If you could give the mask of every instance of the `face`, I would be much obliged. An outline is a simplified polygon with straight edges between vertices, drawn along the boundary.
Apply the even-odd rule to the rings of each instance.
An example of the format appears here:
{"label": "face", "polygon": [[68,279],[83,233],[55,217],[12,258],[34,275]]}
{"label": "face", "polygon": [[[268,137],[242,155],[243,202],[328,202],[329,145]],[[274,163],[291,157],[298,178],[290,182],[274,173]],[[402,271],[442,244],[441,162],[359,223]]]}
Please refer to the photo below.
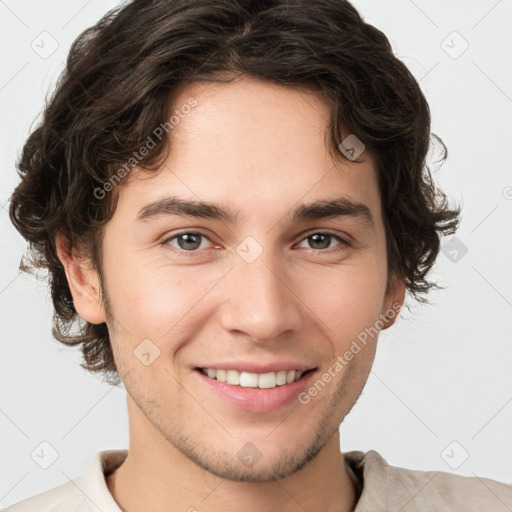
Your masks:
{"label": "face", "polygon": [[[107,318],[117,367],[128,394],[131,425],[144,435],[160,432],[164,450],[178,450],[209,472],[233,480],[265,481],[290,475],[319,453],[359,397],[367,379],[374,358],[381,316],[403,300],[403,286],[387,287],[386,241],[375,165],[369,154],[363,152],[361,165],[341,158],[333,162],[324,137],[330,109],[319,97],[246,77],[228,84],[196,83],[183,88],[173,107],[179,109],[193,98],[198,102],[170,131],[172,150],[159,173],[135,172],[126,186],[120,187],[116,213],[106,226],[103,247],[103,284],[112,315]],[[262,388],[236,385],[239,369],[244,383]],[[303,371],[299,379],[284,385],[283,380],[296,378],[295,369]],[[197,208],[197,203],[211,203],[208,207]],[[84,305],[80,315],[91,314]],[[211,369],[209,377],[199,368]]]}

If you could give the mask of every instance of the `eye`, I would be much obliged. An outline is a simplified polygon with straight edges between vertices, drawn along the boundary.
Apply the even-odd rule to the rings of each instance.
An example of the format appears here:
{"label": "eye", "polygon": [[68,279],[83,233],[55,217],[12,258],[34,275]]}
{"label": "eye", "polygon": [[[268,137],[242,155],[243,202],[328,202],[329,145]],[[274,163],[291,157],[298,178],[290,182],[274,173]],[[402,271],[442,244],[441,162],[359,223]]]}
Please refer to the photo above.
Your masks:
{"label": "eye", "polygon": [[205,240],[210,240],[204,234],[196,232],[183,232],[172,236],[163,241],[163,244],[167,244],[172,245],[176,248],[176,245],[172,244],[172,241],[176,240],[177,244],[177,248],[183,251],[188,252],[197,252],[198,249],[205,249],[201,242]]}
{"label": "eye", "polygon": [[332,241],[336,239],[340,242],[339,247],[335,250],[342,250],[348,246],[349,246],[348,242],[333,233],[327,232],[317,232],[311,234],[304,238],[304,242],[310,240],[313,246],[314,247],[310,247],[315,250],[322,249],[329,249]]}
{"label": "eye", "polygon": [[[173,235],[162,242],[163,245],[171,245],[183,252],[190,252],[188,253],[198,252],[202,249],[206,249],[203,243],[205,241],[211,242],[207,236],[199,232],[184,232]],[[310,249],[315,250],[320,250],[332,248],[331,244],[335,239],[339,241],[338,247],[334,250],[342,250],[351,245],[338,235],[328,232],[315,232],[304,238],[303,241],[310,241]]]}

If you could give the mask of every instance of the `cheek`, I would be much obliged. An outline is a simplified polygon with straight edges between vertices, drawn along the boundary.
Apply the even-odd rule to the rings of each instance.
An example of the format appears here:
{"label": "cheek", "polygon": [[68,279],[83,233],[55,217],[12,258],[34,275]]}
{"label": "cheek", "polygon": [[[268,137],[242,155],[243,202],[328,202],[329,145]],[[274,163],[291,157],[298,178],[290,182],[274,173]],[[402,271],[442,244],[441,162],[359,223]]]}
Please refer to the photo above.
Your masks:
{"label": "cheek", "polygon": [[220,277],[213,274],[211,270],[202,272],[196,267],[183,265],[179,267],[162,264],[162,262],[152,262],[138,257],[123,261],[123,267],[115,271],[115,279],[111,280],[110,287],[114,310],[131,335],[138,338],[145,337],[163,342],[166,335],[172,338],[183,331],[193,316],[197,321],[197,315],[204,309],[199,302],[206,295]]}
{"label": "cheek", "polygon": [[385,269],[379,259],[371,260],[365,264],[347,264],[328,271],[324,268],[309,274],[307,278],[303,283],[302,296],[306,304],[324,324],[326,331],[336,342],[339,350],[348,344],[367,328],[375,324],[381,312],[386,282]]}

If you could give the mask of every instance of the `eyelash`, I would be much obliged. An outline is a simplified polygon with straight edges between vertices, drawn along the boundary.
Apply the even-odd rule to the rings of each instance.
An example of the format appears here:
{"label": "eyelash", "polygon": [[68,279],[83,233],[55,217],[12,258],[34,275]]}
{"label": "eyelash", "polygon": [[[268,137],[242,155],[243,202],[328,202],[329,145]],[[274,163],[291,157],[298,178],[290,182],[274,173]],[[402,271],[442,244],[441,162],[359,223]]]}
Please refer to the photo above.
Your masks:
{"label": "eyelash", "polygon": [[[308,249],[309,251],[318,252],[336,252],[342,250],[346,250],[350,245],[349,243],[338,235],[328,230],[326,231],[316,231],[306,234],[299,243],[301,243],[308,238],[316,234],[327,235],[338,240],[340,243],[337,248],[315,249]],[[166,238],[166,239],[162,241],[162,245],[170,245],[170,241],[176,239],[180,236],[187,234],[192,235],[198,235],[207,239],[211,243],[213,243],[207,235],[201,232],[193,231],[184,231]],[[201,249],[189,250],[184,250],[173,246],[173,250],[178,253],[194,255],[201,252]]]}

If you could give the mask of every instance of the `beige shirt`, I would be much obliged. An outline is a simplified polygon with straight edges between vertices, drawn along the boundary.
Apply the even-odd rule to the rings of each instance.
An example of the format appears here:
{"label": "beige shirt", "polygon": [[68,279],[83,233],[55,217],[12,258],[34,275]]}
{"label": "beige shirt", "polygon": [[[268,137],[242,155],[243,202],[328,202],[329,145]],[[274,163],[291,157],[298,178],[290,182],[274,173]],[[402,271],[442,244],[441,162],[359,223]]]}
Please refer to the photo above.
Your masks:
{"label": "beige shirt", "polygon": [[[446,472],[410,470],[389,465],[378,452],[371,450],[365,453],[358,451],[347,452],[344,455],[350,467],[359,480],[359,498],[354,512],[450,512],[454,511],[469,512],[512,512],[512,486],[486,478],[461,476]],[[127,454],[127,450],[107,450],[95,453],[84,474],[59,486],[21,501],[7,508],[4,512],[122,512],[110,493],[106,484],[105,477],[123,462]]]}

